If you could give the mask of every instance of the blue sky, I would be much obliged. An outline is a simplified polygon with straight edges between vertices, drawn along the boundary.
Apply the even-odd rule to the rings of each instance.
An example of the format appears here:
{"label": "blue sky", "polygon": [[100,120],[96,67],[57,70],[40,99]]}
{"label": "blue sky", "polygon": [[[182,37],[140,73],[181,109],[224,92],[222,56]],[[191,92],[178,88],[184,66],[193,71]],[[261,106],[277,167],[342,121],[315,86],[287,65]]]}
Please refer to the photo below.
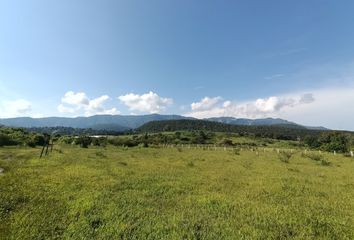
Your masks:
{"label": "blue sky", "polygon": [[327,127],[354,130],[354,116],[352,104],[354,100],[354,1],[299,0],[257,1],[195,1],[191,0],[113,1],[72,1],[68,0],[56,1],[45,0],[35,1],[0,0],[0,117],[31,116],[75,116],[101,114],[145,114],[149,113],[178,114],[198,117],[227,116],[256,118],[263,117],[280,117],[308,125],[323,125]]}

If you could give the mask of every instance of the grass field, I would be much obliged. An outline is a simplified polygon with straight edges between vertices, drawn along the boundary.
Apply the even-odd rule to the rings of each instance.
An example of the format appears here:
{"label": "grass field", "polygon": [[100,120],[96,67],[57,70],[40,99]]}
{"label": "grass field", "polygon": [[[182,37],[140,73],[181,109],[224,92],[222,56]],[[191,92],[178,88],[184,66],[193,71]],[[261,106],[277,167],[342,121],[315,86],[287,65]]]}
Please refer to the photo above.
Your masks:
{"label": "grass field", "polygon": [[170,148],[119,148],[115,147],[82,149],[75,146],[64,145],[58,146],[47,158],[38,159],[40,148],[0,148],[0,166],[4,171],[0,178],[0,239],[289,239],[354,239],[354,159],[340,155],[323,154],[331,164],[327,166],[304,156],[299,151],[286,163],[280,160],[277,152],[270,149],[257,151],[243,150],[238,156],[234,151]]}

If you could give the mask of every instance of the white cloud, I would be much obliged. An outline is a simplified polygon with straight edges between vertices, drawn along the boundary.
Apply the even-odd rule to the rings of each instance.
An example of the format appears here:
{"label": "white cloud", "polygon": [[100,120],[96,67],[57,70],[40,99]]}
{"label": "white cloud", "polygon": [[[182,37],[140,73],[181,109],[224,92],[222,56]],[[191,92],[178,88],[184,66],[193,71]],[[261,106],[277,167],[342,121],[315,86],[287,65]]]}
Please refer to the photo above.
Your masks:
{"label": "white cloud", "polygon": [[75,93],[72,91],[68,91],[70,92],[65,93],[64,97],[61,99],[62,103],[65,103],[71,105],[87,105],[89,104],[89,100],[85,93],[81,92]]}
{"label": "white cloud", "polygon": [[339,129],[354,130],[353,121],[354,123],[354,110],[353,106],[354,100],[354,87],[348,87],[346,88],[331,88],[315,90],[303,93],[291,93],[280,96],[274,96],[236,103],[231,101],[219,101],[216,105],[209,109],[205,110],[200,110],[191,111],[185,115],[198,118],[218,117],[225,116],[240,118],[254,118],[277,117],[296,122],[300,124],[311,126],[323,126],[334,129]]}
{"label": "white cloud", "polygon": [[109,96],[105,95],[102,96],[89,101],[88,103],[88,107],[90,110],[99,111],[104,111],[104,109],[102,105],[105,101],[109,99]]}
{"label": "white cloud", "polygon": [[2,103],[0,107],[0,116],[3,117],[15,117],[29,115],[32,109],[32,104],[28,100],[22,99],[16,99],[18,100],[10,101],[2,101]]}
{"label": "white cloud", "polygon": [[170,98],[164,98],[151,91],[147,93],[140,95],[132,93],[131,93],[124,95],[118,97],[119,100],[127,106],[128,106],[131,111],[136,111],[152,113],[159,113],[165,110],[167,106],[171,105],[174,101]]}
{"label": "white cloud", "polygon": [[118,108],[110,108],[112,109],[107,109],[101,112],[100,114],[111,115],[115,115],[120,114],[120,111],[116,109]]}
{"label": "white cloud", "polygon": [[57,108],[60,113],[73,113],[75,112],[75,108],[71,108],[63,105],[64,104],[59,104]]}
{"label": "white cloud", "polygon": [[313,95],[309,94],[298,96],[273,96],[266,98],[260,98],[252,101],[237,103],[228,100],[223,102],[221,97],[211,98],[205,97],[199,102],[191,104],[191,112],[186,115],[199,118],[217,117],[224,116],[229,116],[243,118],[254,118],[275,116],[280,111],[288,108],[292,108],[298,105],[310,103],[312,101],[314,101]]}
{"label": "white cloud", "polygon": [[82,112],[87,116],[99,114],[107,114],[112,115],[121,113],[115,108],[106,109],[104,105],[106,101],[111,98],[107,95],[103,95],[97,98],[89,99],[85,93],[81,92],[76,93],[72,91],[68,91],[61,100],[61,104],[59,104],[57,108],[60,113],[80,114]]}
{"label": "white cloud", "polygon": [[204,97],[200,102],[195,102],[191,104],[191,107],[192,111],[198,111],[209,110],[215,107],[222,99],[221,97],[216,97],[212,98],[208,97]]}

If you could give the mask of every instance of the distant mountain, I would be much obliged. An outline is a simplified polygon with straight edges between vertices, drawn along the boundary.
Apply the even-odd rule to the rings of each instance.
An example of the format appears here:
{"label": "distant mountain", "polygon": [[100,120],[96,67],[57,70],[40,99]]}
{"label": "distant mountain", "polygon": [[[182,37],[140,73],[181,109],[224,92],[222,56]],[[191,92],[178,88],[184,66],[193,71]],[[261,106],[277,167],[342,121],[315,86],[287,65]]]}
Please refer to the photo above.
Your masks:
{"label": "distant mountain", "polygon": [[130,130],[131,128],[126,127],[118,124],[110,123],[103,123],[101,124],[96,124],[89,127],[89,129],[98,130],[102,130],[116,132],[122,132]]}
{"label": "distant mountain", "polygon": [[320,126],[319,127],[305,126],[307,129],[314,130],[330,130],[330,129]]}
{"label": "distant mountain", "polygon": [[299,128],[304,128],[312,130],[329,130],[326,128],[322,127],[318,127],[304,126],[293,122],[278,118],[273,118],[253,119],[238,118],[228,117],[218,117],[214,118],[207,118],[206,120],[222,123],[236,125],[258,126],[272,126],[276,125],[281,126],[285,126]]}
{"label": "distant mountain", "polygon": [[[173,120],[194,119],[194,118],[177,115],[167,115],[152,114],[148,115],[97,115],[89,117],[80,117],[72,118],[58,117],[36,118],[23,117],[17,118],[0,119],[0,125],[29,128],[37,127],[60,127],[83,128],[90,128],[94,130],[103,130],[121,132],[131,129],[135,129],[146,123],[153,121]],[[251,119],[227,117],[218,117],[216,118],[209,118],[204,120],[226,124],[236,125],[257,126],[270,126],[279,125],[296,128],[304,128],[316,130],[327,130],[322,127],[307,127],[285,120],[278,118]]]}
{"label": "distant mountain", "polygon": [[0,124],[8,126],[17,127],[23,127],[27,128],[38,127],[57,127],[88,128],[97,129],[101,130],[107,128],[111,130],[119,131],[131,129],[134,129],[150,121],[169,120],[190,119],[190,118],[177,115],[167,115],[152,114],[148,115],[141,115],[137,116],[129,115],[97,115],[89,117],[80,117],[72,118],[58,117],[36,118],[23,117],[17,118],[0,119]]}
{"label": "distant mountain", "polygon": [[274,118],[254,119],[236,118],[230,117],[220,117],[216,118],[209,118],[205,120],[235,125],[245,125],[254,126],[261,125],[265,126],[274,125],[298,125],[298,124],[285,120],[278,118]]}

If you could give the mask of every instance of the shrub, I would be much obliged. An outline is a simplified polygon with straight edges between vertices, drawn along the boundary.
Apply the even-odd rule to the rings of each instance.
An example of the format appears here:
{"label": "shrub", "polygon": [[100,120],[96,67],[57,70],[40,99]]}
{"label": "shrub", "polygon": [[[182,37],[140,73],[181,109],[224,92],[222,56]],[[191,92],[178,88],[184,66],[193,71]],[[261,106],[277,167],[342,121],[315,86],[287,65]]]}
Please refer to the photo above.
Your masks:
{"label": "shrub", "polygon": [[324,156],[323,156],[319,154],[313,153],[309,153],[307,154],[302,154],[303,157],[306,157],[310,159],[315,161],[320,162],[320,164],[324,166],[328,166],[330,165],[330,161],[325,159]]}
{"label": "shrub", "polygon": [[323,156],[319,154],[313,153],[310,153],[306,154],[301,155],[308,158],[309,158],[315,161],[319,161],[323,160]]}
{"label": "shrub", "polygon": [[221,144],[225,146],[233,146],[234,145],[231,139],[228,139],[226,138],[222,140]]}
{"label": "shrub", "polygon": [[322,145],[321,144],[316,136],[306,136],[304,139],[305,144],[306,144],[311,148],[318,148]]}
{"label": "shrub", "polygon": [[321,158],[321,163],[320,161],[321,165],[325,166],[329,166],[331,164],[330,161],[327,160],[323,158],[322,160]]}
{"label": "shrub", "polygon": [[238,148],[234,148],[233,151],[234,154],[236,155],[240,155],[240,149]]}
{"label": "shrub", "polygon": [[81,136],[77,138],[76,137],[75,142],[76,144],[80,145],[80,147],[84,148],[88,148],[88,146],[92,143],[92,139],[88,136]]}
{"label": "shrub", "polygon": [[105,147],[107,144],[107,140],[105,137],[101,137],[95,138],[97,137],[93,138],[92,139],[92,145],[97,146],[101,146]]}
{"label": "shrub", "polygon": [[106,158],[107,156],[101,151],[97,151],[95,154],[97,157]]}
{"label": "shrub", "polygon": [[280,152],[278,156],[280,160],[281,161],[285,163],[289,163],[291,156],[292,158],[293,153],[289,152],[281,151],[283,152]]}
{"label": "shrub", "polygon": [[45,139],[43,135],[42,135],[37,134],[33,136],[32,139],[35,145],[37,145],[41,146],[45,145]]}
{"label": "shrub", "polygon": [[0,133],[0,147],[3,146],[15,145],[18,143],[14,141],[13,141],[8,135]]}
{"label": "shrub", "polygon": [[30,140],[26,141],[26,145],[30,147],[35,148],[36,146],[35,140],[34,142],[31,138]]}
{"label": "shrub", "polygon": [[189,161],[187,164],[188,167],[194,167],[195,166],[193,161]]}
{"label": "shrub", "polygon": [[333,152],[333,151],[340,152],[344,153],[349,151],[350,149],[350,141],[349,137],[345,134],[338,132],[329,132],[327,133],[323,133],[319,139],[319,141],[321,144],[321,148],[326,151]]}

